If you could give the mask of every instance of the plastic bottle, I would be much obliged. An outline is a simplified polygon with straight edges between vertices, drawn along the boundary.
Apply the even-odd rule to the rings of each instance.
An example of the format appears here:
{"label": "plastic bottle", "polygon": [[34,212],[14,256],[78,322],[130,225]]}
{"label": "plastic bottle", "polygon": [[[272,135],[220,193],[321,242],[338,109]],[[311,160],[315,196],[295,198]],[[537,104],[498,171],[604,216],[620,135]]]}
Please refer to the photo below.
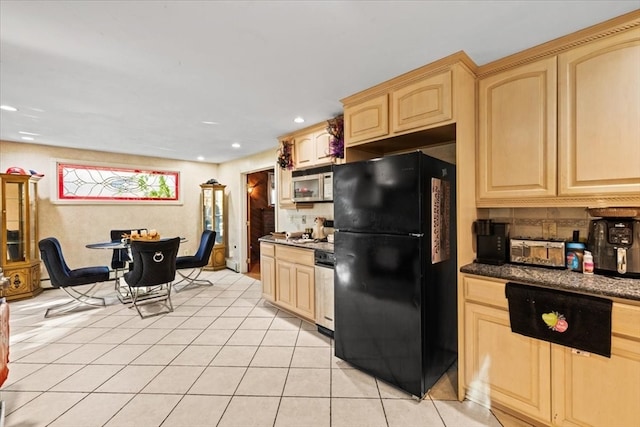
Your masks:
{"label": "plastic bottle", "polygon": [[584,251],[583,260],[583,273],[586,274],[593,274],[594,270],[594,264],[592,255],[590,251]]}
{"label": "plastic bottle", "polygon": [[583,271],[583,261],[584,251],[586,248],[585,244],[580,242],[566,242],[566,267],[570,270],[574,271],[579,272]]}

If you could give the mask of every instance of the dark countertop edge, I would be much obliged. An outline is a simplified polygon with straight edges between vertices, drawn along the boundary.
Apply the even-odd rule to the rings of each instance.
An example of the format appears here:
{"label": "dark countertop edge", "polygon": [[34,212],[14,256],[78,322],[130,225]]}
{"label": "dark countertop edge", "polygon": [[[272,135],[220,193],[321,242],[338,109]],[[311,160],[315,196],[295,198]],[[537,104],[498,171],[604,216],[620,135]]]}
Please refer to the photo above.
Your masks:
{"label": "dark countertop edge", "polygon": [[316,250],[320,250],[332,253],[334,253],[334,247],[333,243],[323,242],[298,243],[285,239],[277,239],[272,236],[268,235],[269,236],[264,236],[258,239],[261,242],[279,244],[305,249]]}
{"label": "dark countertop edge", "polygon": [[633,301],[640,304],[640,279],[623,278],[611,277],[597,274],[591,275],[586,275],[582,273],[563,269],[552,269],[506,264],[500,266],[477,263],[464,265],[459,269],[463,273],[491,277],[525,284],[542,286],[579,293],[585,293],[597,296],[610,297]]}

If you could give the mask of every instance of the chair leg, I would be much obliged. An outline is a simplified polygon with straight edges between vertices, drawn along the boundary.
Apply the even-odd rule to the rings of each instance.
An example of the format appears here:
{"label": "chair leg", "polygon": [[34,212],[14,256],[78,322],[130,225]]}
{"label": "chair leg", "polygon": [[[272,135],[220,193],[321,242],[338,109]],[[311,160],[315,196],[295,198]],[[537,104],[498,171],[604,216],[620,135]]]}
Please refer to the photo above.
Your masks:
{"label": "chair leg", "polygon": [[[144,287],[133,287],[129,286],[129,292],[131,300],[131,304],[129,308],[135,307],[138,313],[142,319],[168,313],[173,312],[173,306],[171,300],[171,283],[157,286],[142,288]],[[155,304],[160,303],[166,307],[167,311],[161,311],[145,315],[140,308],[145,305]]]}
{"label": "chair leg", "polygon": [[[183,278],[173,284],[176,292],[179,292],[187,287],[191,285],[197,285],[195,286],[206,285],[212,286],[214,285],[210,280],[202,279],[197,279],[204,270],[203,268],[195,268],[190,270],[188,274],[183,274],[181,270],[178,270],[175,272]],[[188,282],[179,289],[175,286],[183,282]]]}
{"label": "chair leg", "polygon": [[[92,296],[91,293],[94,288],[99,284],[95,283],[85,292],[81,292],[69,286],[60,288],[73,300],[48,308],[45,313],[45,318],[51,317],[49,315],[62,314],[68,312],[76,308],[91,309],[91,308],[104,307],[106,304],[104,298]],[[81,307],[84,305],[88,307]]]}

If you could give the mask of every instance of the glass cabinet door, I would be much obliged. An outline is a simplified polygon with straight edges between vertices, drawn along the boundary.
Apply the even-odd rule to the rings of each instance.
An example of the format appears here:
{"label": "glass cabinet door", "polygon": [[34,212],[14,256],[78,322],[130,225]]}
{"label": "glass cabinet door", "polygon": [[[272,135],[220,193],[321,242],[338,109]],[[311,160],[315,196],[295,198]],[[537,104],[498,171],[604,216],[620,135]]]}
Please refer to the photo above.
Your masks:
{"label": "glass cabinet door", "polygon": [[4,198],[3,215],[4,219],[3,224],[3,228],[6,233],[6,254],[4,254],[5,259],[3,264],[8,266],[12,263],[21,262],[25,262],[27,255],[27,231],[25,228],[27,224],[27,181],[21,180],[5,180],[3,187]]}
{"label": "glass cabinet door", "polygon": [[215,243],[210,260],[209,267],[214,270],[217,270],[226,268],[226,227],[225,190],[225,186],[221,184],[201,184],[202,193],[201,197],[202,201],[202,222],[203,230],[212,230],[216,232]]}
{"label": "glass cabinet door", "polygon": [[202,206],[203,230],[213,230],[213,225],[212,221],[213,215],[213,188],[202,188]]}
{"label": "glass cabinet door", "polygon": [[38,213],[37,204],[38,199],[37,188],[37,184],[33,181],[29,181],[29,221],[29,259],[34,260],[39,259],[38,238],[38,218],[37,211]]}
{"label": "glass cabinet door", "polygon": [[214,191],[214,229],[216,232],[216,244],[222,244],[224,241],[224,188],[215,188]]}

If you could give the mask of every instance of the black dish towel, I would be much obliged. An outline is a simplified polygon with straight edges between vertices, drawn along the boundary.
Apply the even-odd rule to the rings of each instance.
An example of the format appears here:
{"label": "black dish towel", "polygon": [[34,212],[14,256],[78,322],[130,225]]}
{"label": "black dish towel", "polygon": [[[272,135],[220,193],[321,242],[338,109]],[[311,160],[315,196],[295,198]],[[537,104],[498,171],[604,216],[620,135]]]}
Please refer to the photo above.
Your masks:
{"label": "black dish towel", "polygon": [[510,321],[512,332],[593,353],[608,357],[611,357],[611,319],[612,301],[607,299],[561,291],[513,283],[507,283],[505,292],[508,300]]}

